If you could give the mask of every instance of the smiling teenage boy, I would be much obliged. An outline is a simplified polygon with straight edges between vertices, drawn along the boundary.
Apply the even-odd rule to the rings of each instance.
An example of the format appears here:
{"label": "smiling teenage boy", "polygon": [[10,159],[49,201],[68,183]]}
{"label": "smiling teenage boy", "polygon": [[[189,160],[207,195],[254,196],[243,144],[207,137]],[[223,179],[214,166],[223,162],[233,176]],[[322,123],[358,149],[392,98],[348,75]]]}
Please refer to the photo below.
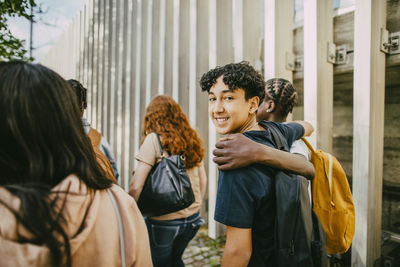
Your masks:
{"label": "smiling teenage boy", "polygon": [[[275,196],[273,179],[275,172],[273,168],[259,164],[253,164],[248,166],[228,171],[219,171],[217,200],[214,219],[226,226],[226,244],[222,261],[222,266],[275,266],[274,248]],[[256,122],[256,114],[259,104],[263,99],[265,94],[265,83],[262,75],[246,62],[228,64],[222,67],[218,67],[204,74],[200,81],[201,89],[208,92],[209,98],[209,115],[215,126],[217,132],[221,134],[242,133],[247,137],[257,142],[273,147],[275,146],[267,125],[274,122]],[[275,123],[287,140],[289,146],[304,135],[304,127],[311,127],[308,123],[302,122],[285,124]]]}

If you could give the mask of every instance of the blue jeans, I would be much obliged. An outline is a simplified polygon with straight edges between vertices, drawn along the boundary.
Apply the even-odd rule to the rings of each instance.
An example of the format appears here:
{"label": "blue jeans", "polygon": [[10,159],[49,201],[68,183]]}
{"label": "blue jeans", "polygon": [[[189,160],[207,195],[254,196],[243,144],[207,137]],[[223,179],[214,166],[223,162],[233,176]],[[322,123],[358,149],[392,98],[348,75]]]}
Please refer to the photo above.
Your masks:
{"label": "blue jeans", "polygon": [[199,228],[204,222],[199,213],[198,212],[186,218],[173,220],[157,220],[145,218],[145,220],[149,235],[152,259],[154,267],[162,266],[163,267],[174,266],[181,267],[185,266],[182,260],[182,255],[186,247],[196,234]]}

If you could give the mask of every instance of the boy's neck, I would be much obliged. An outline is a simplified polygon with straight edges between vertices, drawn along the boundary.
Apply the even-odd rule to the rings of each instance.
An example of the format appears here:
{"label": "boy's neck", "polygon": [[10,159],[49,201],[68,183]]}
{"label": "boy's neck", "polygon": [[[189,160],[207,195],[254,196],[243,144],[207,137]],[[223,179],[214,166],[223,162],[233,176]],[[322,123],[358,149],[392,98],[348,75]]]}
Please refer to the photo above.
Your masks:
{"label": "boy's neck", "polygon": [[260,125],[259,127],[257,120],[256,122],[256,117],[255,115],[251,117],[249,121],[248,121],[243,125],[242,126],[238,131],[239,133],[248,132],[246,131],[260,130],[264,130]]}
{"label": "boy's neck", "polygon": [[284,117],[274,113],[271,113],[267,120],[275,122],[280,122],[278,123],[285,122],[286,122],[287,117]]}

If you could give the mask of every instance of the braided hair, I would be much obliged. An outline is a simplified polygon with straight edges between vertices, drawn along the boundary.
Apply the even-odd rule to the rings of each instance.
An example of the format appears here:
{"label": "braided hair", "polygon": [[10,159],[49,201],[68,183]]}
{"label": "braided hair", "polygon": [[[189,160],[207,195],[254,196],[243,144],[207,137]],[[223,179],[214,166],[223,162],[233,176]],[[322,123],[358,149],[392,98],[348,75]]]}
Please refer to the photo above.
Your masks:
{"label": "braided hair", "polygon": [[72,79],[71,79],[67,81],[72,88],[73,88],[76,95],[78,99],[78,104],[80,108],[83,104],[83,108],[86,109],[87,107],[87,90],[81,83],[76,80]]}
{"label": "braided hair", "polygon": [[266,94],[268,98],[274,101],[277,106],[280,106],[280,116],[286,117],[293,109],[297,102],[298,96],[296,90],[291,83],[287,80],[280,78],[269,79],[266,83]]}

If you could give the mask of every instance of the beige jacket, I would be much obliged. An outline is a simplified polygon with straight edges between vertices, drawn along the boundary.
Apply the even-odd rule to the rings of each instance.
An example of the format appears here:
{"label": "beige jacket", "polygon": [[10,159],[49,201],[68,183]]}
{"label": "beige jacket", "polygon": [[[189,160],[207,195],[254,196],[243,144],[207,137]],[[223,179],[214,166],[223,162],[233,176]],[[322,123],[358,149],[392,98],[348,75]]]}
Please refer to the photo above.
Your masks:
{"label": "beige jacket", "polygon": [[[70,239],[72,266],[121,266],[121,258],[117,217],[109,195],[106,190],[96,190],[92,193],[87,192],[89,188],[74,175],[70,175],[54,188],[54,191],[69,191],[70,193],[60,197],[60,201],[66,198],[63,214],[67,222],[65,230]],[[18,234],[29,238],[30,233],[16,222],[14,215],[0,203],[0,266],[50,266],[49,258],[49,251],[46,247],[28,243],[18,243],[17,238]],[[116,185],[112,185],[110,189],[116,200],[121,215],[125,240],[125,250],[126,266],[152,266],[151,256],[147,231],[143,218],[133,198],[128,195],[123,189]],[[20,209],[20,200],[0,186],[0,199],[15,209]]]}

